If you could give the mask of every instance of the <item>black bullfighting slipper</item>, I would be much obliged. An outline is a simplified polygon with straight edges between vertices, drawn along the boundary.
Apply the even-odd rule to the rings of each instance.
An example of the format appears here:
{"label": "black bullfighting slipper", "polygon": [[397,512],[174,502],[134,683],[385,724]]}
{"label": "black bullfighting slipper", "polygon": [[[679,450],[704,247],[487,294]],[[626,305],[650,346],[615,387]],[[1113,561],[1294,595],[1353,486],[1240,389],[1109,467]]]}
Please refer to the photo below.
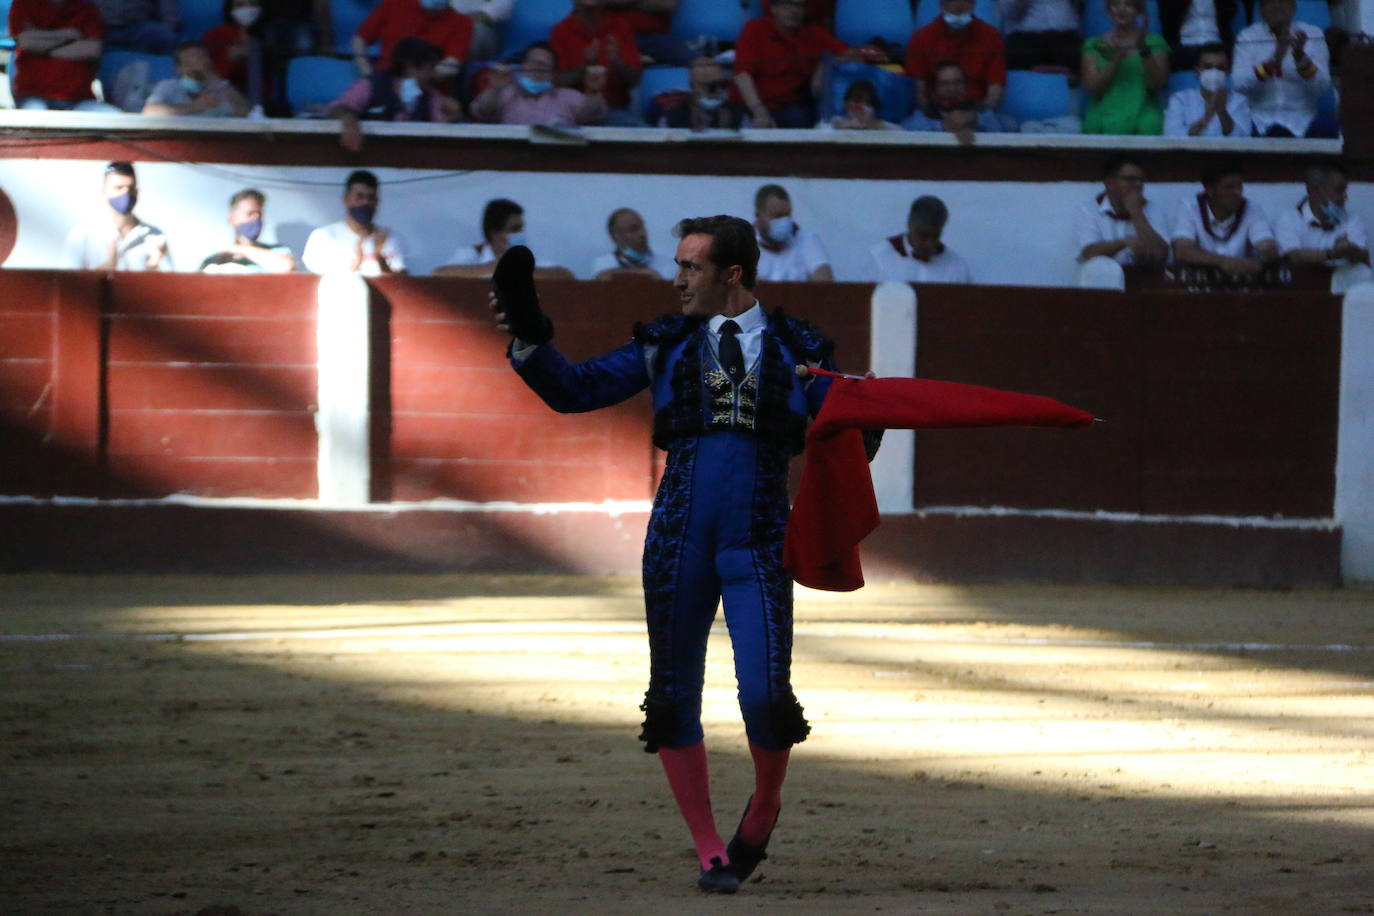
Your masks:
{"label": "black bullfighting slipper", "polygon": [[738,891],[741,880],[733,864],[722,864],[720,857],[712,857],[710,869],[702,869],[697,884],[699,889],[708,893],[734,894]]}
{"label": "black bullfighting slipper", "polygon": [[554,329],[551,321],[541,310],[533,276],[535,260],[531,250],[524,246],[513,246],[505,251],[494,269],[491,282],[493,290],[506,316],[506,323],[515,337],[527,344],[543,344],[552,339]]}
{"label": "black bullfighting slipper", "polygon": [[767,858],[766,849],[777,820],[776,814],[768,837],[759,845],[748,844],[741,839],[739,831],[748,815],[752,802],[752,795],[747,802],[739,826],[727,847],[727,853],[741,883],[747,879],[761,862]]}

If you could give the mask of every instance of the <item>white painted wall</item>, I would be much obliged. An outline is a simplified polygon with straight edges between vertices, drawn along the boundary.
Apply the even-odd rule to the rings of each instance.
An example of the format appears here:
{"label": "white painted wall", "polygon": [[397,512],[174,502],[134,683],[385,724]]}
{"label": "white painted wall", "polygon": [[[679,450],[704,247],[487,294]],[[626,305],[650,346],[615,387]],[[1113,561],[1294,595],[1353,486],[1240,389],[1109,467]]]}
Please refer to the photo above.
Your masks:
{"label": "white painted wall", "polygon": [[[654,249],[673,251],[672,225],[683,216],[726,212],[751,218],[753,192],[771,177],[645,176],[482,172],[458,173],[378,168],[384,193],[378,221],[394,229],[405,245],[411,273],[426,273],[447,261],[456,248],[479,241],[481,207],[492,197],[507,196],[525,206],[530,242],[543,259],[570,267],[579,277],[588,277],[591,260],[609,249],[604,219],[617,206],[633,206],[646,217]],[[1098,183],[1020,183],[785,179],[799,223],[821,234],[839,281],[867,280],[867,249],[887,236],[903,230],[910,201],[924,193],[942,196],[952,213],[944,241],[969,259],[978,283],[1075,286],[1073,223],[1076,207],[1101,189]],[[140,163],[140,216],[168,232],[177,269],[194,270],[203,258],[230,240],[225,218],[229,196],[252,185],[268,193],[266,238],[283,241],[299,253],[310,228],[341,218],[341,169],[195,165]],[[6,267],[58,267],[66,233],[75,222],[103,214],[99,188],[104,163],[89,161],[0,159],[0,186],[13,200],[20,222],[17,245]],[[1248,195],[1271,215],[1295,204],[1302,194],[1300,184],[1250,185]],[[1169,213],[1200,190],[1193,184],[1154,184],[1147,193]],[[1374,184],[1352,185],[1350,209],[1374,227]]]}

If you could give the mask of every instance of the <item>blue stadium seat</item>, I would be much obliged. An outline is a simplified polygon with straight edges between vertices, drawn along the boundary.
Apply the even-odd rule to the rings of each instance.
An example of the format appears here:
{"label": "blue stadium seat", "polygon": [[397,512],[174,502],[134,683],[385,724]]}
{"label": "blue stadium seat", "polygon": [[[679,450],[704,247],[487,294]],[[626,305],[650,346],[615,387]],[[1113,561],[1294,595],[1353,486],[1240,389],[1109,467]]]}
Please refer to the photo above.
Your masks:
{"label": "blue stadium seat", "polygon": [[351,41],[354,34],[381,0],[330,0],[330,12],[332,23],[332,31],[336,53],[351,54]]}
{"label": "blue stadium seat", "polygon": [[654,97],[660,93],[677,90],[685,90],[690,88],[690,68],[682,67],[651,66],[644,69],[640,82],[634,90],[638,102],[636,106],[641,115],[645,115]]}
{"label": "blue stadium seat", "polygon": [[1007,76],[1007,82],[999,111],[1012,116],[1019,121],[1040,120],[1076,114],[1066,75],[1022,70],[1009,70]]}
{"label": "blue stadium seat", "polygon": [[351,61],[319,56],[304,56],[292,59],[288,65],[286,90],[287,100],[294,112],[299,116],[319,113],[319,109],[333,101],[360,77]]}
{"label": "blue stadium seat", "polygon": [[1238,35],[1240,31],[1248,25],[1249,21],[1244,3],[1237,3],[1236,10],[1231,23],[1232,36]]}
{"label": "blue stadium seat", "polygon": [[181,0],[182,25],[181,36],[184,40],[199,40],[206,31],[223,24],[223,0]]}
{"label": "blue stadium seat", "polygon": [[14,48],[15,43],[13,37],[9,35],[8,29],[9,13],[11,5],[11,0],[0,0],[0,49],[8,50]]}
{"label": "blue stadium seat", "polygon": [[909,0],[838,0],[835,9],[835,35],[850,46],[861,45],[876,36],[905,47],[914,29],[914,18],[911,11]]}
{"label": "blue stadium seat", "polygon": [[1317,101],[1317,113],[1319,117],[1325,117],[1336,123],[1340,123],[1339,110],[1339,98],[1335,87],[1329,87]]}
{"label": "blue stadium seat", "polygon": [[1166,88],[1166,98],[1182,90],[1199,88],[1199,82],[1196,70],[1189,69],[1171,73]]}
{"label": "blue stadium seat", "polygon": [[751,16],[736,2],[722,2],[718,0],[681,0],[673,16],[670,34],[688,41],[704,36],[711,36],[721,41],[734,43],[745,23]]}
{"label": "blue stadium seat", "polygon": [[[980,19],[1000,30],[1001,26],[1001,16],[996,0],[975,0],[974,14]],[[914,28],[919,29],[933,21],[940,15],[939,0],[919,0],[914,17]],[[1090,3],[1094,0],[1085,0]]]}
{"label": "blue stadium seat", "polygon": [[907,117],[914,105],[914,88],[912,82],[904,75],[870,64],[851,62],[837,63],[831,68],[828,90],[824,96],[825,104],[821,116],[827,118],[844,113],[843,102],[845,93],[850,85],[861,80],[867,80],[875,86],[879,95],[878,114],[880,118],[896,123]]}
{"label": "blue stadium seat", "polygon": [[[1092,38],[1103,34],[1112,28],[1112,22],[1107,9],[1107,0],[1084,0],[1081,32],[1085,38]],[[1146,8],[1148,20],[1148,32],[1159,35],[1161,28],[1157,0],[1146,0]]]}
{"label": "blue stadium seat", "polygon": [[508,59],[519,56],[530,44],[539,41],[548,41],[553,27],[570,14],[572,7],[571,0],[519,0],[513,8],[510,19],[504,24],[501,56]]}
{"label": "blue stadium seat", "polygon": [[1330,9],[1326,0],[1298,0],[1294,21],[1305,22],[1323,30],[1331,27],[1332,23]]}

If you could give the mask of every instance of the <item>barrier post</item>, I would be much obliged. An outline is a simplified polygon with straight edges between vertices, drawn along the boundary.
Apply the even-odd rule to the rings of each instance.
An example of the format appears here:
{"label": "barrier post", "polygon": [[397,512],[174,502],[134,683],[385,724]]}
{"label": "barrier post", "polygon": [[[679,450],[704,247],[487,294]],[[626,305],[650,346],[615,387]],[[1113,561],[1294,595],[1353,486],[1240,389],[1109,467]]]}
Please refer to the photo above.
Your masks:
{"label": "barrier post", "polygon": [[[871,368],[878,376],[911,377],[915,376],[917,345],[916,328],[917,300],[913,286],[905,283],[885,282],[875,286],[871,300],[871,324],[870,357]],[[880,512],[890,514],[912,513],[914,504],[914,450],[915,434],[913,430],[890,430],[885,433],[882,445],[870,469]]]}
{"label": "barrier post", "polygon": [[318,373],[317,412],[319,501],[329,507],[356,507],[369,503],[371,470],[370,450],[370,342],[369,289],[363,277],[350,273],[321,275],[318,287],[317,369]]}
{"label": "barrier post", "polygon": [[1342,575],[1346,582],[1374,582],[1374,284],[1362,284],[1350,290],[1343,299],[1338,437],[1336,467],[1335,516],[1342,527]]}

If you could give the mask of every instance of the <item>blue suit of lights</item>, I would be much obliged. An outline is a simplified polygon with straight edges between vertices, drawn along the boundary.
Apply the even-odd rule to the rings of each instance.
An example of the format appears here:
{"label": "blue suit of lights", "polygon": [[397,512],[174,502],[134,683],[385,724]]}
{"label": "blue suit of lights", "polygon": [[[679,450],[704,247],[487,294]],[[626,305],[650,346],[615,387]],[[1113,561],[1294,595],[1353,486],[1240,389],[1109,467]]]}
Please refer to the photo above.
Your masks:
{"label": "blue suit of lights", "polygon": [[807,419],[816,414],[830,385],[827,378],[798,379],[794,367],[801,362],[830,368],[833,345],[808,324],[775,310],[761,334],[761,353],[737,385],[722,370],[705,321],[677,314],[636,326],[632,341],[609,354],[572,366],[552,345],[539,346],[524,359],[511,359],[519,375],[549,406],[560,412],[584,412],[616,404],[650,387],[654,412],[654,444],[668,452],[665,472],[654,501],[643,556],[643,578],[651,661],[650,682],[643,705],[645,751],[691,745],[703,739],[700,714],[707,639],[718,604],[722,601],[734,651],[740,705],[750,742],[769,750],[781,750],[804,739],[810,730],[791,686],[792,582],[781,563],[788,510],[787,478],[789,459],[802,450]]}

